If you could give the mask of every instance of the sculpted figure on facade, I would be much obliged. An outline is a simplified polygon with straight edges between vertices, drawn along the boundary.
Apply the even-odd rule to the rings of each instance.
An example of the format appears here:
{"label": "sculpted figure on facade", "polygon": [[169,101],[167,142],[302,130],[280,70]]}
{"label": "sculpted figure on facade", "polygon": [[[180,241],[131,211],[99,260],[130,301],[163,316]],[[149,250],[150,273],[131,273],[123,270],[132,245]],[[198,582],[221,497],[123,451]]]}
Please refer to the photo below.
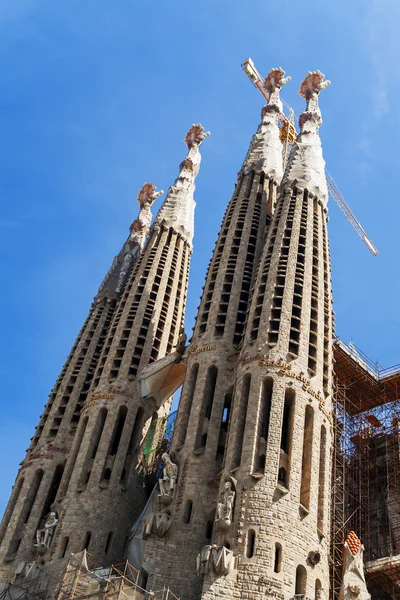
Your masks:
{"label": "sculpted figure on facade", "polygon": [[169,504],[174,498],[178,475],[179,470],[177,465],[171,459],[170,455],[167,453],[163,453],[162,457],[161,457],[164,464],[163,475],[158,481],[160,491],[159,495],[160,501],[164,504]]}
{"label": "sculpted figure on facade", "polygon": [[343,573],[343,580],[339,595],[339,600],[371,600],[371,596],[367,589],[364,572],[363,553],[364,547],[353,530],[348,535],[345,541],[344,546]]}
{"label": "sculpted figure on facade", "polygon": [[57,512],[50,512],[46,518],[45,524],[43,528],[36,531],[36,542],[35,547],[44,547],[49,548],[52,537],[53,537],[54,531],[58,523]]}
{"label": "sculpted figure on facade", "polygon": [[210,571],[214,572],[217,576],[221,576],[228,575],[230,571],[234,568],[234,557],[233,552],[224,546],[219,546],[214,544],[212,545],[205,545],[197,557],[197,574],[201,577],[210,573]]}
{"label": "sculpted figure on facade", "polygon": [[147,540],[153,533],[156,537],[160,538],[164,537],[170,528],[172,521],[171,515],[167,512],[155,512],[157,513],[152,513],[144,520],[142,533],[143,539]]}
{"label": "sculpted figure on facade", "polygon": [[226,530],[231,524],[232,520],[232,516],[236,492],[235,491],[235,483],[232,477],[225,481],[222,491],[221,490],[219,501],[217,505],[216,516],[215,521],[217,529],[222,530]]}

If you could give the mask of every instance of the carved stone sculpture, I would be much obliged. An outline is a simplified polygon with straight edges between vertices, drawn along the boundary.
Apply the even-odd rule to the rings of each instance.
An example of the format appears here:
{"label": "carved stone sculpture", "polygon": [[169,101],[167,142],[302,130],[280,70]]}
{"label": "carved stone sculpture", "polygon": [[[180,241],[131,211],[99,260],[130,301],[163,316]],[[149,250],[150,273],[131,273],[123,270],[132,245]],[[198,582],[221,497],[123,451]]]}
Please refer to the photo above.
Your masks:
{"label": "carved stone sculpture", "polygon": [[54,531],[58,523],[57,512],[50,512],[46,518],[45,524],[43,528],[36,531],[36,542],[35,547],[44,547],[49,548],[51,540],[53,536]]}
{"label": "carved stone sculpture", "polygon": [[164,453],[161,458],[164,464],[163,475],[158,481],[160,490],[159,497],[161,504],[169,504],[174,497],[177,482],[178,474],[178,466],[172,462],[171,458],[168,453]]}
{"label": "carved stone sculpture", "polygon": [[143,539],[147,540],[152,534],[160,538],[164,537],[168,531],[172,523],[171,515],[167,512],[155,512],[157,513],[152,513],[144,520],[142,532]]}
{"label": "carved stone sculpture", "polygon": [[234,557],[233,552],[224,546],[218,546],[214,544],[212,545],[205,545],[197,557],[197,572],[200,577],[206,575],[212,571],[218,576],[228,575],[230,571],[234,568]]}
{"label": "carved stone sculpture", "polygon": [[232,514],[234,505],[235,497],[235,491],[234,480],[230,478],[225,481],[224,486],[220,494],[219,501],[217,505],[216,516],[215,521],[217,529],[221,531],[228,529],[231,524],[232,520]]}
{"label": "carved stone sculpture", "polygon": [[343,575],[343,579],[339,595],[339,600],[370,600],[371,596],[367,589],[364,573],[363,554],[364,548],[354,531],[351,531],[347,537],[344,546]]}

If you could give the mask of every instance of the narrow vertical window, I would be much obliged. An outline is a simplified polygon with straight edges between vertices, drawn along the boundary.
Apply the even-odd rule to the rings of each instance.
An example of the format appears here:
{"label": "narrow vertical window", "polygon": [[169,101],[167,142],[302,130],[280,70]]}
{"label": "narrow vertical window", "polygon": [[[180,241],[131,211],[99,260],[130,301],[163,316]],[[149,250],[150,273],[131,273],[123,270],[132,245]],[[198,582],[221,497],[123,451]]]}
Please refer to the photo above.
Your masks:
{"label": "narrow vertical window", "polygon": [[248,402],[249,398],[251,379],[251,374],[246,374],[243,378],[240,396],[239,411],[238,409],[236,424],[236,442],[234,452],[233,464],[231,468],[239,467],[241,460],[242,448],[243,444]]}
{"label": "narrow vertical window", "polygon": [[202,404],[201,409],[198,429],[196,441],[196,449],[199,450],[204,449],[207,441],[209,420],[211,415],[218,371],[217,367],[211,365],[208,369]]}
{"label": "narrow vertical window", "polygon": [[113,536],[113,532],[109,532],[106,543],[105,548],[105,554],[108,554],[112,544]]}
{"label": "narrow vertical window", "polygon": [[78,490],[81,491],[85,488],[89,480],[91,472],[91,468],[96,455],[106,420],[108,409],[102,408],[99,412],[97,418],[94,429],[93,429],[89,445],[80,477],[78,485]]}
{"label": "narrow vertical window", "polygon": [[38,490],[39,490],[40,484],[42,480],[44,472],[41,469],[37,471],[36,470],[33,481],[30,487],[28,494],[26,498],[25,505],[23,509],[23,522],[27,523],[29,519],[33,505],[36,499]]}
{"label": "narrow vertical window", "polygon": [[287,388],[285,392],[284,408],[283,413],[281,437],[281,442],[280,446],[281,450],[278,477],[278,483],[288,488],[289,487],[291,452],[293,424],[295,400],[295,393],[293,389]]}
{"label": "narrow vertical window", "polygon": [[273,385],[273,380],[270,378],[266,378],[262,383],[260,401],[257,448],[254,465],[254,471],[264,474],[266,458],[266,450],[268,435],[271,404]]}
{"label": "narrow vertical window", "polygon": [[230,419],[230,415],[232,402],[232,395],[233,389],[232,386],[225,395],[224,399],[224,403],[221,420],[220,427],[216,456],[216,461],[220,464],[222,463],[225,451],[228,428]]}
{"label": "narrow vertical window", "polygon": [[322,600],[322,588],[321,581],[318,579],[316,579],[315,584],[315,600]]}
{"label": "narrow vertical window", "polygon": [[75,441],[70,458],[67,463],[60,486],[59,496],[61,497],[65,496],[65,494],[68,488],[72,473],[73,473],[77,457],[79,453],[81,447],[82,439],[83,439],[88,421],[88,416],[86,416],[78,427],[78,430],[75,437]]}
{"label": "narrow vertical window", "polygon": [[254,556],[255,544],[255,531],[251,529],[249,529],[247,534],[246,555],[247,558],[251,558]]}
{"label": "narrow vertical window", "polygon": [[276,543],[275,545],[274,566],[274,572],[278,574],[281,570],[282,558],[282,547],[280,543]]}
{"label": "narrow vertical window", "polygon": [[193,504],[192,500],[187,500],[185,506],[183,517],[183,523],[186,524],[190,523],[192,512]]}
{"label": "narrow vertical window", "polygon": [[130,473],[132,464],[133,456],[136,450],[140,440],[140,435],[143,427],[143,423],[144,409],[140,406],[137,411],[134,424],[132,430],[131,436],[126,455],[124,465],[122,470],[120,479],[120,483],[123,488],[126,488]]}
{"label": "narrow vertical window", "polygon": [[110,444],[110,448],[109,453],[111,457],[117,454],[118,449],[122,434],[126,418],[127,412],[127,407],[123,405],[119,409],[117,421],[115,426],[112,439]]}
{"label": "narrow vertical window", "polygon": [[125,423],[126,419],[127,411],[127,407],[123,405],[119,409],[117,419],[114,428],[105,462],[102,476],[100,480],[104,483],[110,480],[112,472],[112,463],[108,464],[109,459],[117,454]]}
{"label": "narrow vertical window", "polygon": [[188,381],[187,388],[183,390],[182,396],[183,396],[179,407],[179,411],[176,436],[176,444],[178,447],[183,445],[185,441],[188,424],[194,395],[199,367],[199,363],[195,363],[191,369]]}
{"label": "narrow vertical window", "polygon": [[51,512],[51,507],[55,501],[56,497],[60,484],[64,470],[64,465],[57,465],[50,485],[42,511],[40,519],[44,518]]}
{"label": "narrow vertical window", "polygon": [[65,536],[62,541],[60,549],[59,556],[60,559],[65,557],[67,550],[69,542],[69,537],[67,536]]}
{"label": "narrow vertical window", "polygon": [[324,532],[325,490],[325,468],[326,446],[326,430],[323,424],[321,428],[320,445],[319,472],[318,500],[318,508],[317,529],[321,536]]}
{"label": "narrow vertical window", "polygon": [[92,534],[90,533],[92,532],[86,532],[83,544],[83,546],[82,550],[88,550],[89,548],[90,543]]}
{"label": "narrow vertical window", "polygon": [[27,492],[18,521],[15,526],[14,533],[9,546],[7,554],[10,555],[14,555],[18,550],[21,540],[21,529],[24,524],[28,523],[31,512],[37,496],[44,473],[42,469],[38,469],[35,473],[32,481],[27,491]]}
{"label": "narrow vertical window", "polygon": [[9,523],[14,511],[14,509],[18,500],[24,480],[23,476],[15,486],[13,490],[12,494],[1,525],[0,538],[0,545],[7,529]]}
{"label": "narrow vertical window", "polygon": [[93,433],[91,448],[91,457],[93,460],[96,456],[101,437],[104,427],[107,415],[107,409],[100,409],[99,414],[95,429]]}
{"label": "narrow vertical window", "polygon": [[311,406],[309,405],[305,409],[304,430],[302,463],[301,489],[300,492],[300,504],[309,511],[310,503],[311,481],[312,452],[313,442],[313,432],[314,412]]}
{"label": "narrow vertical window", "polygon": [[307,582],[307,573],[305,567],[301,565],[299,565],[296,570],[295,593],[297,595],[304,595],[306,594]]}

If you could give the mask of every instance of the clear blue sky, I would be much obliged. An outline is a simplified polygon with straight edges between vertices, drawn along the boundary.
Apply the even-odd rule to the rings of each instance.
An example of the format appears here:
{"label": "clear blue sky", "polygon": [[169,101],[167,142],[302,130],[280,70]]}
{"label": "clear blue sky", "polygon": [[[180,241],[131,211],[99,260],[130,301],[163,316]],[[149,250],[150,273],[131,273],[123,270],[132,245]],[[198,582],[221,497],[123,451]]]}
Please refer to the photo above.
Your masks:
{"label": "clear blue sky", "polygon": [[44,404],[99,285],[137,212],[135,197],[144,180],[166,190],[174,179],[185,152],[183,137],[191,123],[201,122],[213,135],[202,145],[203,163],[197,182],[196,231],[187,316],[187,331],[192,327],[205,272],[224,211],[252,134],[258,125],[262,99],[241,71],[240,63],[250,55],[262,73],[281,65],[292,77],[283,94],[299,115],[304,103],[296,91],[307,70],[321,69],[333,83],[320,97],[324,121],[321,134],[328,167],[353,210],[381,252],[373,259],[332,201],[330,205],[330,232],[337,333],[346,341],[352,340],[385,367],[400,362],[398,343],[400,297],[398,226],[400,214],[397,174],[399,126],[400,3],[396,0],[312,0],[277,2],[262,0],[170,0],[2,0],[0,7],[0,153],[0,192],[3,206],[0,217],[2,285],[1,302],[1,345],[2,417],[0,421],[0,447],[1,465],[0,514],[5,505],[17,470]]}

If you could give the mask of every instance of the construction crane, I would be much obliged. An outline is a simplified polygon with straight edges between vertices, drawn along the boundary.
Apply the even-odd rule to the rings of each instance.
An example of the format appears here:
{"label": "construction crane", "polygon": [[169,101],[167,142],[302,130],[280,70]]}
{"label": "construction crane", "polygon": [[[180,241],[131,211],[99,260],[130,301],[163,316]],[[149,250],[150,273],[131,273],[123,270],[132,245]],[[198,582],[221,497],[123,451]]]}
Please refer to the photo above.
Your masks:
{"label": "construction crane", "polygon": [[[329,172],[325,169],[326,180],[329,194],[373,256],[377,256],[378,251],[351,210],[338,188]],[[283,104],[289,112],[288,116],[282,112],[279,116],[280,138],[283,145],[282,153],[283,167],[285,169],[290,150],[297,137],[295,122],[296,117],[293,109],[282,99]],[[267,101],[269,101],[269,95],[262,78],[256,68],[251,58],[247,58],[242,65],[244,72]]]}

